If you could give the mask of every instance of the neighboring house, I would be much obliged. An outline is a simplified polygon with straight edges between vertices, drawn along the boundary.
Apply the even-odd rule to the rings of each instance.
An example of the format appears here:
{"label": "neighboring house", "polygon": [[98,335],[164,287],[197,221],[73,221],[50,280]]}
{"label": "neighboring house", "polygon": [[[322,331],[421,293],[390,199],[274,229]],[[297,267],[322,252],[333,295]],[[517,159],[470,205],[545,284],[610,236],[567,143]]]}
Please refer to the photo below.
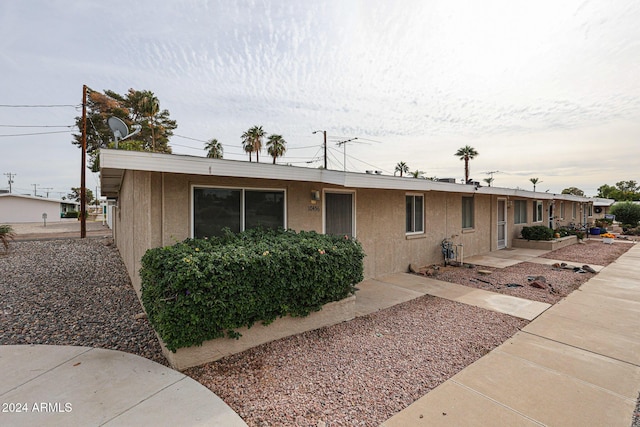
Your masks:
{"label": "neighboring house", "polygon": [[43,222],[43,214],[46,214],[46,220],[49,222],[59,222],[67,211],[77,211],[80,203],[69,201],[24,195],[11,193],[0,194],[0,223],[16,223],[39,222]]}
{"label": "neighboring house", "polygon": [[219,234],[225,228],[238,231],[258,225],[354,236],[361,242],[365,252],[365,277],[375,277],[407,270],[410,263],[425,265],[443,262],[441,243],[446,237],[463,246],[465,257],[509,247],[525,225],[565,225],[590,221],[591,198],[441,182],[420,179],[297,167],[166,154],[104,149],[100,154],[102,196],[117,200],[113,215],[114,238],[135,287],[139,291],[140,259],[149,248],[173,244],[186,238]]}
{"label": "neighboring house", "polygon": [[610,210],[615,201],[614,199],[597,198],[593,198],[594,214],[594,219],[601,219],[610,213]]}

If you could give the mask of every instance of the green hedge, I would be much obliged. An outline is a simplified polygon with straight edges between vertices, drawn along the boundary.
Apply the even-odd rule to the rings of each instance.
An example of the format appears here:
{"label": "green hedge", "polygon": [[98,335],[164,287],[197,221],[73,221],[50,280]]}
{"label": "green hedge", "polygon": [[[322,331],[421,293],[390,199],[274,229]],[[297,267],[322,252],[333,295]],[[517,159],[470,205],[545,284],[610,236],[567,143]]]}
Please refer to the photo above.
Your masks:
{"label": "green hedge", "polygon": [[537,226],[533,226],[527,227],[528,226],[523,227],[522,232],[522,237],[527,240],[552,240],[554,232],[551,228],[545,226],[539,225],[535,225]]}
{"label": "green hedge", "polygon": [[346,237],[323,235],[312,232],[279,231],[258,229],[237,234],[227,233],[224,237],[198,240],[190,239],[172,246],[150,249],[143,255],[140,273],[142,281],[142,301],[151,323],[170,350],[175,352],[178,348],[199,345],[204,341],[225,336],[237,339],[240,335],[235,329],[245,326],[251,327],[255,322],[269,323],[282,316],[305,316],[320,309],[324,304],[343,299],[354,293],[356,284],[363,280],[363,263],[364,253],[359,242]]}

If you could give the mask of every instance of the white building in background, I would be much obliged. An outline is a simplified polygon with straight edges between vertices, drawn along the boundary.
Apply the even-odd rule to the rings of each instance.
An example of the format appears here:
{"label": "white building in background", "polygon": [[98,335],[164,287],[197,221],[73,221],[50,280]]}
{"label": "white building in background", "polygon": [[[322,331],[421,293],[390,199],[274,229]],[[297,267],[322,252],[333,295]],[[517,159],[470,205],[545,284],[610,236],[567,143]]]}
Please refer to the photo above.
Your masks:
{"label": "white building in background", "polygon": [[9,193],[0,194],[0,224],[22,223],[33,222],[42,222],[45,214],[47,222],[59,222],[64,216],[66,212],[75,211],[79,211],[79,203],[73,201],[54,199]]}

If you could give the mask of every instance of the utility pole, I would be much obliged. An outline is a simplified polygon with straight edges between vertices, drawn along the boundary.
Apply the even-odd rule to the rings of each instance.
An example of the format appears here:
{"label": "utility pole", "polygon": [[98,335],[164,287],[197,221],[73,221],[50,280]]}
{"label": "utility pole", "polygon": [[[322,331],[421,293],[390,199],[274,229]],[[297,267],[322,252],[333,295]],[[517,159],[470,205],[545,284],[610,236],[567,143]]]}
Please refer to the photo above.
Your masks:
{"label": "utility pole", "polygon": [[86,157],[87,143],[86,141],[87,133],[86,129],[87,125],[86,114],[87,92],[87,86],[83,84],[82,114],[82,144],[81,175],[80,203],[81,227],[81,238],[86,238],[86,191],[85,187],[86,181]]}
{"label": "utility pole", "polygon": [[322,132],[324,137],[324,145],[323,143],[324,151],[324,168],[326,171],[327,167],[327,134],[326,130],[318,130],[311,133],[315,134],[319,132]]}
{"label": "utility pole", "polygon": [[13,177],[17,175],[18,174],[14,173],[8,172],[10,173],[4,173],[4,175],[8,177],[9,191],[9,193],[12,193],[12,189]]}
{"label": "utility pole", "polygon": [[34,197],[38,196],[37,195],[37,186],[40,184],[32,184],[32,185],[34,188]]}
{"label": "utility pole", "polygon": [[43,187],[42,190],[46,190],[46,198],[49,198],[49,190],[51,190],[54,188],[47,187]]}

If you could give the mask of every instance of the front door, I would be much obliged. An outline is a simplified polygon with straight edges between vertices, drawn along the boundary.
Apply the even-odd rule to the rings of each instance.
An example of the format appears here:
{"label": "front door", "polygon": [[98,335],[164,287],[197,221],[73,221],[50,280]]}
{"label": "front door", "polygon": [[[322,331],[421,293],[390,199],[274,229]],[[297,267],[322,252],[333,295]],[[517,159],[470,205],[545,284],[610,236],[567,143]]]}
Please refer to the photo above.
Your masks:
{"label": "front door", "polygon": [[554,204],[553,202],[549,202],[549,215],[548,220],[549,224],[549,228],[554,229]]}
{"label": "front door", "polygon": [[325,195],[325,234],[330,234],[354,237],[355,232],[354,227],[354,216],[353,193],[333,193],[327,192]]}
{"label": "front door", "polygon": [[497,249],[501,249],[506,248],[507,244],[506,240],[507,232],[507,223],[506,219],[507,215],[506,210],[506,200],[502,199],[498,199],[497,214]]}

